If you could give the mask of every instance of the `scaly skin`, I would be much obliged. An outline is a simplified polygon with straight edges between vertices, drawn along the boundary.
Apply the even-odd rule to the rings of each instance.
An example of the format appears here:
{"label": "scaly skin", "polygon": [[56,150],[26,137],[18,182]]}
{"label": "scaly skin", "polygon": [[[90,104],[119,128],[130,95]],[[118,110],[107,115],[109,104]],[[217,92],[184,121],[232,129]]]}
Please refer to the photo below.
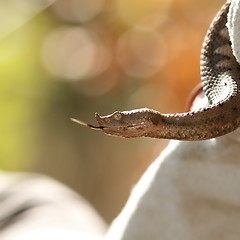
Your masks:
{"label": "scaly skin", "polygon": [[101,130],[107,134],[129,138],[138,137],[143,137],[162,138],[184,140],[188,140],[192,141],[210,139],[224,135],[238,128],[240,124],[240,67],[235,58],[232,52],[228,31],[226,27],[227,15],[230,3],[228,0],[214,19],[208,31],[203,44],[201,59],[201,78],[203,85],[203,89],[209,100],[210,106],[196,111],[183,113],[169,114],[163,114],[157,111],[145,108],[130,111],[116,112],[110,115],[101,117],[99,114],[96,114],[96,119],[98,123],[97,127],[87,124],[75,119],[73,121],[92,128]]}

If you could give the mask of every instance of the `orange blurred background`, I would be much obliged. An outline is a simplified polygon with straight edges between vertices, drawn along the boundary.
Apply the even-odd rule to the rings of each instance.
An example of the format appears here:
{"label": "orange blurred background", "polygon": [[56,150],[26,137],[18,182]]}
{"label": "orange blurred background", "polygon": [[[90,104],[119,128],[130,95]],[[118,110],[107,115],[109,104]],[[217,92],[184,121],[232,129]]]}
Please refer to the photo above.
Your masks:
{"label": "orange blurred background", "polygon": [[146,168],[158,155],[167,144],[167,140],[145,139],[122,139],[108,136],[77,125],[70,121],[70,117],[78,118],[84,121],[94,124],[94,113],[98,112],[103,115],[111,113],[116,110],[128,110],[144,107],[152,108],[164,112],[183,112],[187,97],[193,87],[200,81],[199,60],[202,41],[212,19],[224,1],[167,0],[70,0],[40,1],[38,6],[31,5],[28,1],[14,1],[9,5],[2,3],[2,20],[6,25],[0,25],[0,57],[1,135],[0,156],[2,169],[40,172],[51,176],[63,182],[81,194],[93,205],[106,221],[110,222],[119,212],[126,201],[132,188]]}

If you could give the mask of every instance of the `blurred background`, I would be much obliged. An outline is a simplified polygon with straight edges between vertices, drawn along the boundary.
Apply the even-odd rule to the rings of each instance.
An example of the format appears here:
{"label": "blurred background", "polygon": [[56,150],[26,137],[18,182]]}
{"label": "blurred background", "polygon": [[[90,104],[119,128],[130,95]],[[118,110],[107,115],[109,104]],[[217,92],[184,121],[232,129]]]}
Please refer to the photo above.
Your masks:
{"label": "blurred background", "polygon": [[0,0],[0,169],[11,171],[32,171],[49,175],[71,187],[87,199],[108,223],[117,215],[126,201],[132,188],[144,171],[167,144],[167,140],[141,139],[124,139],[106,136],[100,132],[89,130],[70,121],[71,116],[95,125],[94,113],[109,114],[116,110],[128,110],[144,107],[152,108],[166,113],[184,111],[186,100],[192,88],[200,81],[199,66],[199,58],[202,41],[212,19],[225,0],[198,0],[54,0]]}

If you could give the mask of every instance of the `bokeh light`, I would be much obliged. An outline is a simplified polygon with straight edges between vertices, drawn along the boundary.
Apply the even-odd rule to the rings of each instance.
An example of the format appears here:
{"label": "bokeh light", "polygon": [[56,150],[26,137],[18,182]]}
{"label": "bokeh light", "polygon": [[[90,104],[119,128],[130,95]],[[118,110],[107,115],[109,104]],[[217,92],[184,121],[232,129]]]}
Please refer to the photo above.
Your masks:
{"label": "bokeh light", "polygon": [[131,25],[143,25],[143,27],[146,23],[150,26],[153,27],[157,27],[161,24],[167,13],[167,9],[169,8],[171,1],[172,0],[150,0],[146,1],[142,0],[117,0],[117,7],[118,13],[119,15],[126,24]]}
{"label": "bokeh light", "polygon": [[87,0],[89,1],[83,0],[58,0],[53,6],[54,11],[62,18],[69,21],[76,22],[86,22],[97,16],[103,9],[104,7],[105,0]]}
{"label": "bokeh light", "polygon": [[122,35],[119,39],[117,49],[117,53],[118,61],[120,65],[125,72],[131,76],[142,78],[147,78],[157,73],[164,64],[166,56],[165,55],[165,43],[159,32],[153,29],[149,29],[133,28]]}
{"label": "bokeh light", "polygon": [[33,17],[38,13],[52,4],[56,0],[40,0],[36,1],[28,0],[7,0],[9,1],[0,0],[0,39],[5,36],[17,29],[23,24],[30,20]]}
{"label": "bokeh light", "polygon": [[42,56],[43,62],[46,67],[50,72],[58,77],[58,79],[67,80],[77,80],[84,79],[95,76],[101,73],[109,66],[111,57],[109,51],[100,40],[90,34],[88,30],[80,27],[61,27],[54,30],[47,36],[43,46]]}

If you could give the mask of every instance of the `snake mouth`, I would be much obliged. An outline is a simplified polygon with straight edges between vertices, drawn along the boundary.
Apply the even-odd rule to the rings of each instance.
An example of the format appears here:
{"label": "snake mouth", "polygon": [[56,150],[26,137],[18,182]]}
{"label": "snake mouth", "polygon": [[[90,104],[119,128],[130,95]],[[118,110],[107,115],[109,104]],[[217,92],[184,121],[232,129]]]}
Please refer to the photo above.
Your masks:
{"label": "snake mouth", "polygon": [[132,138],[140,136],[138,135],[142,133],[143,133],[147,130],[148,130],[149,125],[146,122],[142,121],[130,123],[124,122],[120,122],[116,121],[113,119],[113,115],[105,116],[101,117],[100,115],[96,113],[95,116],[99,126],[96,128],[94,127],[93,129],[101,129],[104,133],[109,135],[122,137],[127,138]]}
{"label": "snake mouth", "polygon": [[118,129],[128,129],[141,127],[139,125],[135,124],[124,126],[105,126],[101,125],[97,126],[84,122],[78,119],[72,118],[71,117],[71,121],[72,121],[84,126],[89,127],[92,129],[96,130],[113,129],[111,130]]}

